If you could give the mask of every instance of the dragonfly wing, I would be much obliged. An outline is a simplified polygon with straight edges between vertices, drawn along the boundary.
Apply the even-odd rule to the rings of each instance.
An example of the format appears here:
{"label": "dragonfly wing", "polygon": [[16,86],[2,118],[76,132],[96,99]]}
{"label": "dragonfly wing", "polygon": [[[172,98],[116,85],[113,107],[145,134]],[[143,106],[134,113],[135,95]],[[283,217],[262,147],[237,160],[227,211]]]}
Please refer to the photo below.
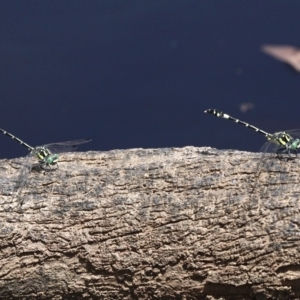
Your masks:
{"label": "dragonfly wing", "polygon": [[85,138],[87,139],[82,139],[70,141],[54,143],[44,145],[42,146],[48,149],[53,153],[56,153],[69,152],[77,150],[77,147],[78,145],[90,142],[93,139]]}
{"label": "dragonfly wing", "polygon": [[265,153],[275,153],[276,151],[280,146],[277,144],[270,141],[268,141],[261,147],[260,152]]}
{"label": "dragonfly wing", "polygon": [[16,185],[14,189],[13,199],[17,199],[17,202],[18,200],[21,206],[22,206],[24,200],[22,196],[22,191],[27,181],[31,170],[34,163],[34,159],[31,154],[29,154],[19,162],[20,161],[16,161],[14,162],[20,165],[20,172],[18,176],[16,181]]}
{"label": "dragonfly wing", "polygon": [[295,129],[291,130],[286,130],[285,132],[289,134],[293,137],[296,138],[300,138],[300,129]]}

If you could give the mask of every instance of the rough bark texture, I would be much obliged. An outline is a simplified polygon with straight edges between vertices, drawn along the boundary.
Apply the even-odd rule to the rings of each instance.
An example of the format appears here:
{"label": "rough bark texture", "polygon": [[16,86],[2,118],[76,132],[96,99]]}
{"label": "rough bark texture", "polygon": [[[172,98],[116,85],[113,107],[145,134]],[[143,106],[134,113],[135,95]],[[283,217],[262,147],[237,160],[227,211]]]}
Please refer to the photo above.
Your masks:
{"label": "rough bark texture", "polygon": [[299,184],[300,164],[298,159],[288,161],[265,156],[259,165],[261,154],[232,151],[220,151],[209,148],[186,147],[169,149],[136,149],[120,151],[62,154],[58,169],[50,172],[42,171],[29,173],[25,186],[16,190],[16,181],[20,179],[21,165],[14,160],[2,160],[0,166],[1,207],[0,212],[0,299],[300,299],[300,229],[299,205],[300,189]]}

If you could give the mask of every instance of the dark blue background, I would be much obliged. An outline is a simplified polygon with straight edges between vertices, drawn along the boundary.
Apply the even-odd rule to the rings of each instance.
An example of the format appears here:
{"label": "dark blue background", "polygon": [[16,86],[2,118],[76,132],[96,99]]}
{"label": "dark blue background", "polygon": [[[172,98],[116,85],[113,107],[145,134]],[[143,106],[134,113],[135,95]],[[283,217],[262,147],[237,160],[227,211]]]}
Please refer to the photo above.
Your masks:
{"label": "dark blue background", "polygon": [[[265,1],[164,0],[30,1],[2,0],[0,11],[0,96],[1,126],[33,146],[87,137],[91,137],[94,142],[81,146],[81,150],[104,150],[141,147],[146,148],[158,147],[207,146],[255,151],[264,143],[264,137],[235,124],[203,113],[206,108],[217,108],[269,132],[300,127],[300,75],[285,65],[262,53],[259,48],[263,44],[282,44],[299,45],[300,1]],[[10,138],[0,135],[0,158],[26,155],[27,151]],[[240,112],[239,105],[244,102],[255,103],[255,109],[244,113]]]}

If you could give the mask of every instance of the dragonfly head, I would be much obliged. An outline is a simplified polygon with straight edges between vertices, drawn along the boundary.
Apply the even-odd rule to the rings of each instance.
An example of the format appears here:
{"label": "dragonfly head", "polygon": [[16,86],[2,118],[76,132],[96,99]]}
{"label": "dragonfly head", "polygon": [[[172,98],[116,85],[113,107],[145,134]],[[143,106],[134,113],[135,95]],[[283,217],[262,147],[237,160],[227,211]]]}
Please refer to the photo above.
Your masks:
{"label": "dragonfly head", "polygon": [[57,164],[58,160],[58,158],[59,158],[57,154],[50,154],[52,155],[48,155],[44,160],[44,162],[48,165],[53,165]]}
{"label": "dragonfly head", "polygon": [[300,140],[299,138],[295,138],[290,142],[289,147],[291,150],[296,150],[300,149]]}

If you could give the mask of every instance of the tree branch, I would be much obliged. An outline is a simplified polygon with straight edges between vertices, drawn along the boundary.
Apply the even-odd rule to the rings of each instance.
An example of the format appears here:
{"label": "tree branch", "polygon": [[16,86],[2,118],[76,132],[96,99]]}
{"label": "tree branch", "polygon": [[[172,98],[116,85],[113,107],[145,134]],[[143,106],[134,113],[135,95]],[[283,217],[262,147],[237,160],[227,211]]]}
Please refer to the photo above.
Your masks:
{"label": "tree branch", "polygon": [[16,182],[20,179],[21,165],[12,160],[2,160],[1,165],[0,255],[1,259],[0,280],[0,299],[62,299],[167,299],[259,299],[298,299],[300,292],[300,251],[299,183],[300,165],[297,159],[288,161],[266,156],[259,164],[261,154],[232,151],[220,151],[209,148],[186,147],[167,149],[136,149],[105,152],[67,153],[61,156],[58,169],[51,171],[30,171],[24,187],[15,192]]}

